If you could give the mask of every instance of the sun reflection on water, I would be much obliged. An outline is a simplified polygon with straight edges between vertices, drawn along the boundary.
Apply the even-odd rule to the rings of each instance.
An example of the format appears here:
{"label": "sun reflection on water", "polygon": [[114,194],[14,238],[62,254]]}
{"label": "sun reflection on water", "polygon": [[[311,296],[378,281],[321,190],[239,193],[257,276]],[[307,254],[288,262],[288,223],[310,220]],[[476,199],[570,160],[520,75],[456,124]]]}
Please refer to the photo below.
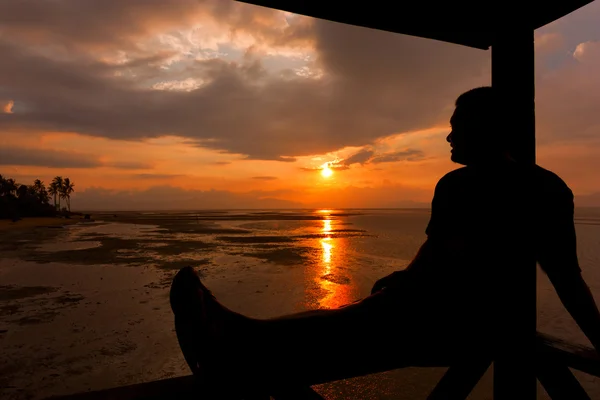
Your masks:
{"label": "sun reflection on water", "polygon": [[[326,235],[320,241],[322,250],[321,259],[321,268],[318,272],[316,279],[321,289],[326,293],[324,297],[319,300],[320,306],[324,308],[335,308],[351,302],[350,296],[352,285],[348,278],[339,269],[339,263],[342,258],[343,254],[342,250],[345,243],[343,238],[335,238],[331,236],[332,230],[332,221],[327,214],[322,222],[321,234]],[[328,214],[326,210],[321,210],[322,213]]]}
{"label": "sun reflection on water", "polygon": [[323,219],[323,224],[322,233],[327,234],[329,234],[331,231],[332,230],[331,225],[331,220],[327,219],[325,219],[324,221]]}
{"label": "sun reflection on water", "polygon": [[334,246],[330,243],[331,239],[332,238],[325,238],[321,239],[321,245],[323,250],[322,257],[323,263],[328,272],[325,273],[329,273],[329,272],[331,261],[332,250]]}

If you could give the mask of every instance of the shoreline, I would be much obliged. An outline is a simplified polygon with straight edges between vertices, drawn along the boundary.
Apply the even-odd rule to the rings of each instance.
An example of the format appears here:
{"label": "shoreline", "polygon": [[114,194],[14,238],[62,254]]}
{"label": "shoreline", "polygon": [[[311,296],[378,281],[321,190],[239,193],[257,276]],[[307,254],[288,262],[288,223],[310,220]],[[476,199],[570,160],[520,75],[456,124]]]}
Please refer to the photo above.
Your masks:
{"label": "shoreline", "polygon": [[15,231],[19,230],[52,227],[60,227],[77,223],[83,220],[79,218],[73,219],[74,218],[50,217],[26,217],[14,222],[8,219],[0,220],[0,233]]}

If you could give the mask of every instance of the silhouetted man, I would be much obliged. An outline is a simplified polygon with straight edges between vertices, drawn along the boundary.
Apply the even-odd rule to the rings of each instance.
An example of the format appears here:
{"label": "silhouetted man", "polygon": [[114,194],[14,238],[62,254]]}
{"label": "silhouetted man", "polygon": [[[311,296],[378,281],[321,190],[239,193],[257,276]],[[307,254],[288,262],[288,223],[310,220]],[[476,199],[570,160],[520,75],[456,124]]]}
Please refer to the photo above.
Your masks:
{"label": "silhouetted man", "polygon": [[499,109],[510,110],[510,105],[500,106],[492,87],[482,87],[465,92],[457,100],[447,141],[451,144],[452,160],[465,166],[446,174],[436,186],[426,241],[408,267],[376,282],[369,297],[338,309],[317,310],[265,320],[254,319],[236,313],[222,306],[201,282],[194,270],[188,266],[177,273],[171,289],[171,301],[178,338],[186,360],[195,374],[205,382],[217,385],[227,382],[246,385],[307,383],[312,384],[353,372],[389,366],[429,364],[432,359],[458,357],[469,351],[480,351],[502,326],[510,323],[509,312],[519,306],[512,297],[513,289],[519,281],[521,268],[531,267],[536,259],[553,284],[563,303],[595,347],[600,350],[600,314],[588,287],[582,278],[576,252],[576,240],[573,217],[574,208],[572,192],[558,176],[538,166],[517,163],[509,156],[507,134],[502,128],[503,117]]}

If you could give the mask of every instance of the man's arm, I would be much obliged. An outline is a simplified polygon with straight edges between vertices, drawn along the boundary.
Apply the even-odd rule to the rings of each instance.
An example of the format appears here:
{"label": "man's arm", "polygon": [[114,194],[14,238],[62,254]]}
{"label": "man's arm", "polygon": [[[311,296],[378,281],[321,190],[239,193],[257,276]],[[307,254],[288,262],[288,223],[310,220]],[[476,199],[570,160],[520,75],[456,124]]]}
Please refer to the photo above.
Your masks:
{"label": "man's arm", "polygon": [[405,269],[397,271],[377,281],[371,290],[371,294],[379,291],[385,288],[395,287],[399,286],[406,281],[408,275],[413,275],[417,271],[427,270],[427,266],[433,264],[434,254],[444,248],[449,248],[453,245],[456,252],[457,244],[451,244],[441,238],[447,237],[446,232],[451,229],[456,228],[448,221],[450,205],[448,199],[452,181],[452,174],[448,174],[437,183],[432,201],[430,220],[426,229],[427,238],[413,259]]}
{"label": "man's arm", "polygon": [[594,300],[594,298],[588,286],[579,272],[574,271],[566,273],[552,273],[548,275],[555,288],[558,295],[565,307],[588,338],[597,351],[600,352],[600,312]]}
{"label": "man's arm", "polygon": [[540,238],[538,245],[538,260],[541,268],[545,271],[563,304],[595,348],[600,353],[600,313],[589,288],[582,277],[577,255],[577,244],[574,220],[574,211],[573,194],[565,185],[565,189],[549,197],[552,198],[551,203],[541,221]]}
{"label": "man's arm", "polygon": [[373,294],[385,288],[396,287],[405,282],[406,276],[412,271],[418,269],[420,265],[425,265],[429,263],[431,258],[431,242],[428,238],[418,251],[416,255],[406,268],[402,270],[396,271],[389,275],[378,280],[374,285],[370,293]]}

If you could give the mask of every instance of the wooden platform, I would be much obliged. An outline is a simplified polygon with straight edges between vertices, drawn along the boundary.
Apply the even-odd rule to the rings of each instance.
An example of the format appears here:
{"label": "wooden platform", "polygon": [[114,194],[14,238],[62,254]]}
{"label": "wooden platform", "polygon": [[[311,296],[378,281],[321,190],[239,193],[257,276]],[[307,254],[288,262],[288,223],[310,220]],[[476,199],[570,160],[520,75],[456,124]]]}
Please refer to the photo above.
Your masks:
{"label": "wooden platform", "polygon": [[[546,390],[553,399],[565,399],[576,400],[589,398],[571,372],[570,367],[600,378],[600,358],[593,348],[571,344],[557,338],[538,333],[538,378]],[[276,391],[265,389],[263,393],[250,393],[245,396],[228,397],[207,395],[196,383],[192,375],[97,391],[49,398],[55,400],[109,400],[194,399],[232,399],[265,400],[271,397],[277,400],[317,400],[323,398],[308,386]],[[459,366],[451,366],[437,386],[432,391],[428,399],[465,399],[493,361],[484,362],[466,362]],[[383,366],[374,370],[357,371],[331,380],[346,379],[396,369],[392,366]]]}

